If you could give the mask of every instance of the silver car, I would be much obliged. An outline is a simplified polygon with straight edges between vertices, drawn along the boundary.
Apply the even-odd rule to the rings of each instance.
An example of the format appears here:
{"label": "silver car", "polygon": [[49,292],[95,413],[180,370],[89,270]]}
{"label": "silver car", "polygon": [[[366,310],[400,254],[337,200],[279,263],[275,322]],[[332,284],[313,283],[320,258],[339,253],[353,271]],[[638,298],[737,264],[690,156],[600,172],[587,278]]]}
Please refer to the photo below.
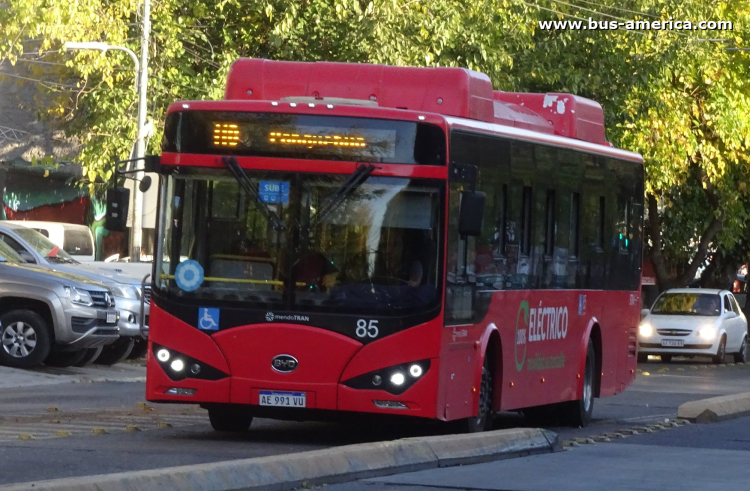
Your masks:
{"label": "silver car", "polygon": [[0,364],[18,368],[28,368],[44,362],[52,352],[78,351],[89,348],[97,348],[119,340],[119,317],[111,291],[104,285],[81,276],[24,264],[19,255],[4,242],[0,242]]}
{"label": "silver car", "polygon": [[[28,263],[69,273],[74,273],[104,284],[111,290],[115,298],[116,307],[120,314],[120,339],[97,353],[89,353],[87,357],[76,360],[74,355],[67,361],[64,356],[59,356],[51,362],[56,365],[75,364],[85,359],[88,363],[98,359],[98,363],[113,364],[121,361],[129,355],[137,341],[140,347],[147,336],[150,301],[150,285],[143,291],[140,280],[111,270],[98,269],[96,262],[80,263],[36,230],[11,221],[0,222],[0,239],[12,248]],[[146,321],[141,329],[141,314]]]}

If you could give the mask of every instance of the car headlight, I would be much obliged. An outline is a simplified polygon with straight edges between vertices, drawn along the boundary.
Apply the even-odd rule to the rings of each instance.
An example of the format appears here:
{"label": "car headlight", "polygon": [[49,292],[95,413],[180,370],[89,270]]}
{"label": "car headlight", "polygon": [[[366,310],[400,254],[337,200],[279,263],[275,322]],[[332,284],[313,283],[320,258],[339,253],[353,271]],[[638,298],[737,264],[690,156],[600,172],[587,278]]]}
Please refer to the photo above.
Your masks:
{"label": "car headlight", "polygon": [[140,293],[139,289],[134,286],[130,285],[109,285],[111,289],[114,296],[129,299],[133,299],[137,300],[140,299]]}
{"label": "car headlight", "polygon": [[65,287],[66,293],[71,302],[78,305],[89,306],[93,306],[94,304],[93,300],[90,294],[85,290],[80,289],[75,287]]}
{"label": "car headlight", "polygon": [[653,328],[650,324],[646,323],[644,323],[639,326],[639,334],[643,337],[649,337],[653,335]]}
{"label": "car headlight", "polygon": [[711,325],[706,325],[699,329],[698,333],[701,338],[707,340],[711,340],[715,338],[717,334],[717,331],[715,327]]}

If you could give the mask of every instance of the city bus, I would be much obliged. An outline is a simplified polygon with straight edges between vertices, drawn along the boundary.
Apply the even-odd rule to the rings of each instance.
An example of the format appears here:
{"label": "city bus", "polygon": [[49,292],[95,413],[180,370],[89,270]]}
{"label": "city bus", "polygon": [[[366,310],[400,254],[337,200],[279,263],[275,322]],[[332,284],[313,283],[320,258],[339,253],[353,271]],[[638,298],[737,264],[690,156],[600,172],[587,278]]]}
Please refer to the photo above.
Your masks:
{"label": "city bus", "polygon": [[495,91],[486,74],[460,68],[423,68],[360,64],[239,59],[230,68],[223,101],[178,101],[167,109],[161,155],[153,166],[159,177],[159,202],[151,303],[146,395],[151,402],[197,404],[206,409],[214,430],[247,431],[254,417],[301,420],[373,414],[446,421],[468,432],[490,430],[495,412],[547,409],[574,426],[590,421],[595,398],[621,393],[636,377],[636,329],[639,324],[644,182],[642,157],[614,147],[605,139],[603,113],[599,103],[569,94],[529,94]]}

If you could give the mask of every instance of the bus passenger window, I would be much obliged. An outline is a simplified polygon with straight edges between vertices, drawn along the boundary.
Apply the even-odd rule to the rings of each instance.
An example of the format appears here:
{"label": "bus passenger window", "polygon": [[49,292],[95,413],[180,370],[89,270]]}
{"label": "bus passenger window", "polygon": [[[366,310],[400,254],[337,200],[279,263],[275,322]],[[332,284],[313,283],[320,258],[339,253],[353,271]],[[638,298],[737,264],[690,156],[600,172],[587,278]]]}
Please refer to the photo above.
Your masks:
{"label": "bus passenger window", "polygon": [[605,197],[601,196],[599,198],[598,219],[597,224],[596,247],[602,251],[604,247],[605,223]]}
{"label": "bus passenger window", "polygon": [[522,196],[521,221],[520,225],[521,229],[520,237],[521,239],[521,253],[527,255],[530,253],[531,236],[531,224],[532,202],[532,188],[527,186],[523,188]]}

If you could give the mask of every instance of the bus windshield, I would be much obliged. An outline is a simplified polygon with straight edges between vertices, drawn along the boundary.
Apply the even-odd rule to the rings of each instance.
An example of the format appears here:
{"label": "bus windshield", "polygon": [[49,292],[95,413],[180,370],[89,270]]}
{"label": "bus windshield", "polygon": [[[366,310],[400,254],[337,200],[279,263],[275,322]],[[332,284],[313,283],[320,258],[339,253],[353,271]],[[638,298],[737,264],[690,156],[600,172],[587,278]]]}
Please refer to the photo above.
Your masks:
{"label": "bus windshield", "polygon": [[[244,305],[273,306],[275,310],[284,309],[368,313],[413,313],[434,307],[438,301],[440,211],[444,206],[444,192],[439,181],[370,176],[349,193],[340,193],[348,175],[315,174],[260,171],[247,171],[247,176],[258,190],[258,201],[246,194],[230,172],[197,170],[164,178],[162,193],[161,243],[158,257],[156,286],[167,295],[179,298],[223,302],[240,302]],[[190,260],[197,261],[204,278],[200,284],[186,286],[180,279],[178,264]],[[269,209],[283,224],[282,228],[274,227],[263,209]]]}

